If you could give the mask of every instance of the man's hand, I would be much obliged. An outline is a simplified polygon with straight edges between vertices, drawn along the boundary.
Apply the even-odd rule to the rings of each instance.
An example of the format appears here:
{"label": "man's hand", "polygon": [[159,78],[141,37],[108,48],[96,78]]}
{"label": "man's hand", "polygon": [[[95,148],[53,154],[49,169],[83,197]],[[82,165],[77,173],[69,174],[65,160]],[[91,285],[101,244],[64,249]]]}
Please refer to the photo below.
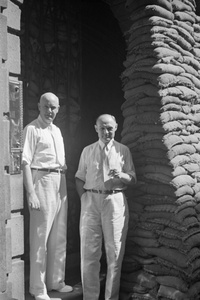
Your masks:
{"label": "man's hand", "polygon": [[119,178],[119,179],[124,176],[122,175],[125,173],[121,172],[120,173],[117,169],[114,169],[110,170],[110,171],[108,175],[110,175],[112,177]]}
{"label": "man's hand", "polygon": [[25,162],[22,164],[23,168],[23,172],[24,178],[23,176],[24,182],[24,183],[27,195],[27,201],[30,208],[30,209],[39,210],[40,210],[40,203],[38,198],[35,192],[33,182],[31,170],[30,165],[27,163]]}
{"label": "man's hand", "polygon": [[76,183],[76,188],[80,199],[85,192],[85,190],[83,186],[84,186],[85,182],[80,179],[76,177],[75,181]]}
{"label": "man's hand", "polygon": [[130,184],[132,181],[132,176],[129,175],[129,174],[122,172],[121,172],[116,169],[111,169],[113,170],[110,170],[109,174],[111,177],[120,179],[124,184]]}
{"label": "man's hand", "polygon": [[27,198],[28,204],[30,208],[30,209],[39,210],[40,210],[40,203],[36,194],[34,193],[28,194],[27,192]]}

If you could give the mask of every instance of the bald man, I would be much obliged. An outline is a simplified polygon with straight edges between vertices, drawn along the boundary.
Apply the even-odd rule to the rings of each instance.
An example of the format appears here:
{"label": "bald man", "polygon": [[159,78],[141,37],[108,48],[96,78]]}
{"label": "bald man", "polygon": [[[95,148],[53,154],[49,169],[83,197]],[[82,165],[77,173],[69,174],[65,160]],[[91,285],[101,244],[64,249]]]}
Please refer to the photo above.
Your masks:
{"label": "bald man", "polygon": [[98,117],[95,127],[99,140],[83,149],[80,159],[78,169],[75,175],[77,191],[81,200],[80,237],[81,235],[81,271],[83,290],[83,300],[99,300],[100,284],[99,277],[102,240],[104,240],[107,262],[107,275],[105,291],[105,300],[115,300],[119,299],[119,290],[120,284],[121,266],[124,253],[128,224],[129,213],[124,191],[127,185],[136,184],[136,177],[135,170],[130,152],[127,146],[117,142],[114,139],[117,128],[117,124],[114,115],[105,114]]}
{"label": "bald man", "polygon": [[41,96],[38,106],[39,112],[38,118],[26,126],[24,130],[24,146],[22,156],[24,182],[30,214],[30,283],[29,290],[36,300],[50,300],[47,290],[57,290],[61,292],[68,292],[72,291],[72,287],[65,285],[66,240],[67,234],[67,210],[68,208],[65,173],[66,169],[64,145],[62,136],[59,128],[53,124],[53,122],[59,110],[59,100],[57,96],[52,93],[46,93]]}

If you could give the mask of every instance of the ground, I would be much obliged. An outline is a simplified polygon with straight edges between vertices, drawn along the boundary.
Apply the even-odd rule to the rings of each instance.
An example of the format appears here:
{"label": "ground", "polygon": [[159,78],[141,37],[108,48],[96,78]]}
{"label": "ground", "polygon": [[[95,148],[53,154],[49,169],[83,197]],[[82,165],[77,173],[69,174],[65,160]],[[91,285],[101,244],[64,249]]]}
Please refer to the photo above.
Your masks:
{"label": "ground", "polygon": [[[83,298],[81,283],[80,276],[80,270],[78,269],[76,270],[72,270],[72,272],[68,272],[69,275],[68,276],[66,279],[66,283],[70,285],[74,288],[73,292],[68,293],[50,292],[48,293],[49,297],[53,300],[82,300]],[[104,292],[105,274],[105,273],[101,275],[101,286],[102,286],[101,290],[101,294],[99,300],[104,300],[104,295],[103,297]],[[34,299],[28,292],[28,281],[27,279],[26,287],[26,291],[25,300],[34,300]]]}

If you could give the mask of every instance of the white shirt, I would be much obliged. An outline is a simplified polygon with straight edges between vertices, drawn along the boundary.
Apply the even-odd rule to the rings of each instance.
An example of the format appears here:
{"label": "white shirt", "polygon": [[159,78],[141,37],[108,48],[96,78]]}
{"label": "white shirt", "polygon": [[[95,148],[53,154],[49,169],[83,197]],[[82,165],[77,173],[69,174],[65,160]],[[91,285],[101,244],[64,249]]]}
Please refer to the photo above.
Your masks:
{"label": "white shirt", "polygon": [[[82,152],[79,163],[78,169],[75,176],[86,183],[82,186],[86,189],[105,189],[103,175],[102,156],[101,152],[105,145],[99,140],[99,141],[85,147]],[[134,166],[129,148],[126,146],[113,140],[111,140],[107,146],[108,148],[108,166],[110,170],[117,169],[118,171],[126,173],[132,176],[136,179],[135,169]],[[125,185],[121,181],[120,179],[116,178],[111,178],[111,189],[124,189]]]}
{"label": "white shirt", "polygon": [[39,114],[39,117],[33,121],[24,128],[24,144],[22,156],[22,162],[25,162],[30,165],[31,168],[63,168],[65,165],[65,156],[63,139],[59,128],[55,124],[46,125]]}

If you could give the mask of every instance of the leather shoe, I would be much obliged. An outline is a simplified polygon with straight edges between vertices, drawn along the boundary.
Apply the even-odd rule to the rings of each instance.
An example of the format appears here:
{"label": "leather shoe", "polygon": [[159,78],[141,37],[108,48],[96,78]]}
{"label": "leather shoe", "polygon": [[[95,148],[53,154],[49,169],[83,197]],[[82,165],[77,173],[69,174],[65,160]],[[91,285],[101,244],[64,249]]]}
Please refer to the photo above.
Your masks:
{"label": "leather shoe", "polygon": [[56,290],[59,292],[64,293],[68,293],[73,291],[73,288],[71,286],[67,285],[66,285],[61,288]]}

